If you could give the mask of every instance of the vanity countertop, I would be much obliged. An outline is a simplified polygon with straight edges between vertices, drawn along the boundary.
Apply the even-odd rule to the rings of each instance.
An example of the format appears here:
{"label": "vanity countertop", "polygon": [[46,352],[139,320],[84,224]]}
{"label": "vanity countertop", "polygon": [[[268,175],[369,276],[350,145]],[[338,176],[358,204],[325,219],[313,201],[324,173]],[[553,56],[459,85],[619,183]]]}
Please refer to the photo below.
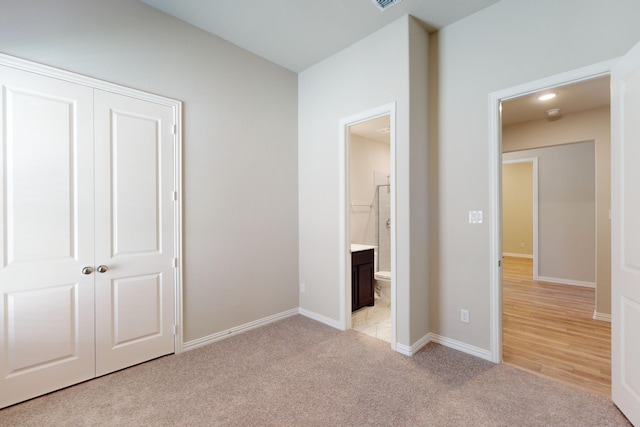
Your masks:
{"label": "vanity countertop", "polygon": [[375,246],[359,244],[351,244],[350,251],[353,252],[365,251],[366,250],[375,249]]}

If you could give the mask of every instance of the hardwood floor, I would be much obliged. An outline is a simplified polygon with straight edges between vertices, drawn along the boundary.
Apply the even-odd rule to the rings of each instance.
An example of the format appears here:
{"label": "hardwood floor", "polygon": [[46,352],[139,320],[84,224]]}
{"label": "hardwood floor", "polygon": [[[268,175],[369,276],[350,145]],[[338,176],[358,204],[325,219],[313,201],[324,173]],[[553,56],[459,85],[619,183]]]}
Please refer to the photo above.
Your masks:
{"label": "hardwood floor", "polygon": [[505,257],[503,263],[503,362],[605,395],[611,396],[610,323],[593,319],[595,299],[595,290],[590,288],[533,281],[532,276],[532,259]]}

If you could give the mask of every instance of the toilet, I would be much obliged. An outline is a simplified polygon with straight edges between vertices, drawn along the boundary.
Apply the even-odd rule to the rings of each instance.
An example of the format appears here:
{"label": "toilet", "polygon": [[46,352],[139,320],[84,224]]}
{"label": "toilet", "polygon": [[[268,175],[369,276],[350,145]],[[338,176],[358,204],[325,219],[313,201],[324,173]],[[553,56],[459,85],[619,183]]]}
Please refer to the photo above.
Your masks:
{"label": "toilet", "polygon": [[390,305],[391,301],[391,272],[387,271],[378,271],[374,273],[375,284],[375,288],[376,292],[379,296],[379,304],[384,305]]}

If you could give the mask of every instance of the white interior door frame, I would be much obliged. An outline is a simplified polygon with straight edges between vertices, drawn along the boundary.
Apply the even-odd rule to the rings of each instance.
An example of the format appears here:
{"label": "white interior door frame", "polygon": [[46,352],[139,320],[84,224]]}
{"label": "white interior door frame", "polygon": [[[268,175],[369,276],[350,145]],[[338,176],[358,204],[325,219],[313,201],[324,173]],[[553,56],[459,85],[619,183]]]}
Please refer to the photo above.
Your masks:
{"label": "white interior door frame", "polygon": [[174,233],[174,255],[175,259],[174,278],[175,309],[174,307],[175,336],[174,345],[175,353],[183,352],[183,314],[182,309],[183,293],[182,278],[183,274],[182,239],[182,157],[182,102],[180,101],[122,86],[89,77],[18,58],[4,54],[0,54],[0,64],[9,67],[86,86],[94,89],[98,89],[151,102],[171,108],[174,122],[173,136],[174,140]]}
{"label": "white interior door frame", "polygon": [[531,158],[526,158],[502,161],[502,165],[526,163],[532,163],[532,197],[533,219],[533,277],[536,281],[538,277],[538,198],[538,157],[533,157]]}
{"label": "white interior door frame", "polygon": [[347,330],[351,328],[351,277],[350,240],[350,194],[349,187],[350,133],[349,128],[353,125],[382,116],[389,115],[390,121],[390,152],[391,228],[391,349],[396,350],[396,308],[397,304],[396,289],[396,202],[396,103],[394,102],[341,119],[339,123],[340,141],[340,174],[339,178],[340,218],[339,224],[340,246],[340,258],[339,262],[340,282],[340,325],[342,330]]}
{"label": "white interior door frame", "polygon": [[614,59],[516,86],[489,94],[489,137],[490,211],[489,215],[490,237],[490,342],[491,360],[495,363],[502,363],[502,196],[502,141],[501,102],[540,91],[609,75],[611,71],[612,65],[618,60]]}

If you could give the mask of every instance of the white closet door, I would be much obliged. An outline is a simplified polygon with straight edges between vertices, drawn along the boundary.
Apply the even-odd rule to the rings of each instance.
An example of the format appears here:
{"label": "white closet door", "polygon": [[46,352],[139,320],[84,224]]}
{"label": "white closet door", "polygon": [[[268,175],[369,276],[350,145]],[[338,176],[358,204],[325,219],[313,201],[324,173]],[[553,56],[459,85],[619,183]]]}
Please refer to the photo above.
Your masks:
{"label": "white closet door", "polygon": [[92,89],[39,75],[0,66],[0,243],[0,375],[0,408],[5,406],[94,377],[94,274],[81,274],[83,267],[93,267],[94,241]]}
{"label": "white closet door", "polygon": [[101,375],[157,357],[174,352],[174,226],[173,113],[170,107],[97,90],[94,97],[95,118],[96,164],[95,196],[96,200],[96,266],[105,266],[106,272],[96,272],[96,374]]}

